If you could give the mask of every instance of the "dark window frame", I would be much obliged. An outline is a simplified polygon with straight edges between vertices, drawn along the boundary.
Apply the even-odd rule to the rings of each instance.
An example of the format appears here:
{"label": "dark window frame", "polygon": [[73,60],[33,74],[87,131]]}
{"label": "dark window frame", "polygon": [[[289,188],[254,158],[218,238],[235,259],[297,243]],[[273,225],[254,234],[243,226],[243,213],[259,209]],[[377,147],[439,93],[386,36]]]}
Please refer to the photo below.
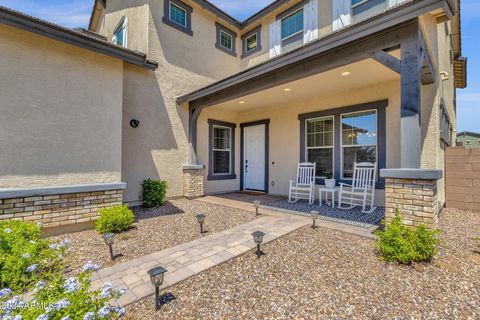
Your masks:
{"label": "dark window frame", "polygon": [[[236,45],[237,33],[228,28],[223,25],[217,22],[215,23],[216,29],[216,40],[215,47],[220,50],[226,53],[235,57],[237,56],[236,49]],[[223,32],[229,34],[232,38],[232,48],[231,50],[221,45],[221,32]]]}
{"label": "dark window frame", "polygon": [[[388,105],[388,100],[381,100],[372,102],[349,106],[321,111],[302,114],[298,115],[300,122],[300,162],[305,162],[306,156],[306,126],[305,124],[308,119],[330,116],[334,116],[334,177],[338,183],[351,183],[351,179],[341,179],[341,170],[343,169],[341,165],[341,154],[342,150],[341,145],[341,115],[346,113],[363,111],[377,109],[377,176],[376,189],[382,189],[386,186],[384,179],[379,178],[379,174],[380,170],[386,168],[386,109]],[[320,185],[324,185],[324,179],[320,178],[316,178],[316,184]]]}
{"label": "dark window frame", "polygon": [[[163,23],[180,31],[188,35],[193,36],[192,25],[191,17],[192,17],[193,8],[190,6],[179,0],[164,0],[164,15],[162,19]],[[171,3],[185,10],[186,12],[186,27],[184,27],[174,21],[170,20],[170,3]]]}
{"label": "dark window frame", "polygon": [[[208,138],[209,136],[208,150],[209,154],[208,159],[208,172],[207,179],[208,181],[223,180],[236,180],[235,155],[235,138],[236,124],[217,120],[212,119],[208,119],[209,131]],[[226,127],[231,129],[231,147],[230,156],[230,174],[213,174],[213,128],[214,126]]]}
{"label": "dark window frame", "polygon": [[[254,54],[258,52],[262,51],[261,34],[262,25],[259,25],[243,35],[242,35],[241,39],[242,43],[242,53],[241,58],[244,58]],[[250,37],[256,34],[257,40],[257,47],[249,51],[247,51],[247,46],[246,39]]]}
{"label": "dark window frame", "polygon": [[453,140],[453,127],[451,123],[450,117],[447,110],[445,102],[442,97],[440,102],[439,111],[439,118],[440,136],[440,140],[445,144],[448,146],[452,146]]}

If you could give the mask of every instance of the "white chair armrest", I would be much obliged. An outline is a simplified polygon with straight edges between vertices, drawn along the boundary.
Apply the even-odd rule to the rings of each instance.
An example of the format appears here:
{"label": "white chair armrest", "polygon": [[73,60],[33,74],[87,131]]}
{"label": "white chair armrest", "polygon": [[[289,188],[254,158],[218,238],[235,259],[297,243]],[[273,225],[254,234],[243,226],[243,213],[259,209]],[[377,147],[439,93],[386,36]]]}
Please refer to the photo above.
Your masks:
{"label": "white chair armrest", "polygon": [[344,183],[340,183],[338,184],[342,187],[352,187],[352,185]]}

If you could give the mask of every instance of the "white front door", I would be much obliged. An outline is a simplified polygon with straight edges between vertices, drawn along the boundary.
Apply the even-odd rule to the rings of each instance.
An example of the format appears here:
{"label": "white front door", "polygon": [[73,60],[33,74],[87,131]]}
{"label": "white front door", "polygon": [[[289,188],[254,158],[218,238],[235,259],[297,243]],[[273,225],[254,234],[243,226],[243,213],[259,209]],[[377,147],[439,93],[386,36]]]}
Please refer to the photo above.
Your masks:
{"label": "white front door", "polygon": [[244,189],[266,191],[265,188],[265,124],[250,126],[244,127],[244,161],[243,165],[244,175]]}

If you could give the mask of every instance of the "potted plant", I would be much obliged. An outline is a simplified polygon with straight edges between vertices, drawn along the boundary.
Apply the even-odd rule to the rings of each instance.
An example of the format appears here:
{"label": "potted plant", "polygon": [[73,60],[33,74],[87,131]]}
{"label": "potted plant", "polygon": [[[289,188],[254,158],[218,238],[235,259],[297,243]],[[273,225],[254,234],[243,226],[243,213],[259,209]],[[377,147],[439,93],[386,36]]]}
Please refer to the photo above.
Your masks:
{"label": "potted plant", "polygon": [[324,180],[325,182],[325,186],[330,189],[334,188],[336,184],[336,180],[334,179],[332,174],[331,172],[327,172]]}

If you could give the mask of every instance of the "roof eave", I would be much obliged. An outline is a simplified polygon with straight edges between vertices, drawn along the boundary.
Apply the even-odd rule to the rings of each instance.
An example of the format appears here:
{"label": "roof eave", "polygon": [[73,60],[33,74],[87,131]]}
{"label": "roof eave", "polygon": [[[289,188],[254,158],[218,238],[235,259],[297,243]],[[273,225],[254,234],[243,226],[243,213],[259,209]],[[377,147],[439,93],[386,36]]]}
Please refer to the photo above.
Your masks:
{"label": "roof eave", "polygon": [[360,23],[352,25],[333,33],[290,52],[267,61],[251,68],[243,71],[177,98],[177,103],[181,104],[206,97],[224,89],[242,82],[250,80],[282,66],[300,59],[306,59],[317,54],[322,50],[327,50],[327,48],[338,47],[356,37],[360,38],[368,34],[376,32],[382,28],[401,23],[423,14],[439,8],[445,8],[445,0],[424,0],[410,2],[397,7],[382,14],[374,16]]}
{"label": "roof eave", "polygon": [[143,53],[123,48],[105,41],[60,26],[46,21],[29,16],[2,6],[0,6],[0,23],[7,25],[37,34],[62,42],[106,55],[115,58],[122,60],[128,63],[152,70],[157,69],[158,65],[156,62],[148,60],[145,54]]}

